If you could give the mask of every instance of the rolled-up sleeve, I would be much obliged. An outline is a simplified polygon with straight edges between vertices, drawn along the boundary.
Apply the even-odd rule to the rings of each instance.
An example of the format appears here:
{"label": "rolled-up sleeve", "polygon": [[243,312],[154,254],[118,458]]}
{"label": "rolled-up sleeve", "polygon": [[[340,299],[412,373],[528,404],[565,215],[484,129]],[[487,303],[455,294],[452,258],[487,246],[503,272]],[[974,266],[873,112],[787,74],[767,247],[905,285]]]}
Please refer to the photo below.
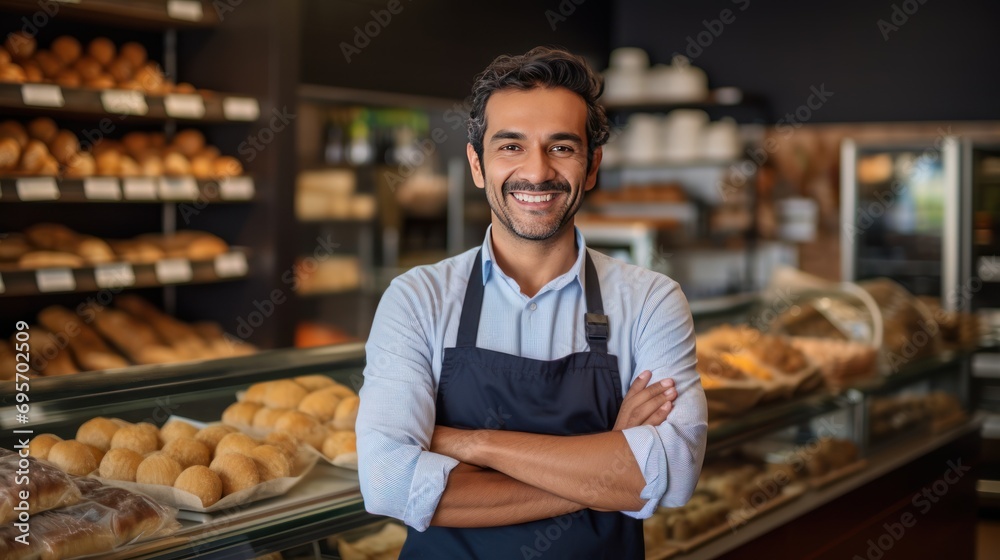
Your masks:
{"label": "rolled-up sleeve", "polygon": [[449,473],[459,463],[455,459],[428,451],[435,424],[435,384],[432,367],[433,355],[429,338],[431,314],[422,305],[415,289],[403,279],[395,279],[382,297],[376,313],[366,349],[367,358],[356,430],[358,443],[360,485],[366,508],[371,513],[393,517],[420,531],[427,530],[446,486]]}
{"label": "rolled-up sleeve", "polygon": [[658,426],[640,426],[624,430],[624,434],[647,483],[640,496],[647,504],[639,511],[622,513],[637,518],[648,518],[660,504],[665,507],[680,507],[690,499],[697,483],[704,458],[707,438],[707,408],[704,391],[696,370],[695,334],[690,310],[686,299],[676,282],[665,281],[652,287],[636,325],[633,378],[646,369],[652,372],[651,382],[669,378],[674,378],[678,394],[667,420]]}

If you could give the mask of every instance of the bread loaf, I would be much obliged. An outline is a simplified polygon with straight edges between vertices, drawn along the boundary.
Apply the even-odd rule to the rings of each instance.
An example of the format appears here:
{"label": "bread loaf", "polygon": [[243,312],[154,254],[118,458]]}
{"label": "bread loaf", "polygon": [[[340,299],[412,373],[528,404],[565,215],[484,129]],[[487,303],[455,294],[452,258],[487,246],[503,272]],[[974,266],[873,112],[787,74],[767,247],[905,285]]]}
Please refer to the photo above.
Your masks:
{"label": "bread loaf", "polygon": [[27,459],[29,463],[28,469],[31,474],[27,481],[26,485],[16,484],[17,472],[20,468],[19,462],[21,458],[16,453],[0,458],[0,525],[9,523],[15,519],[17,513],[14,509],[20,502],[19,493],[26,490],[31,498],[28,502],[28,510],[32,515],[48,510],[73,504],[80,500],[81,493],[66,473],[55,467],[31,457]]}
{"label": "bread loaf", "polygon": [[318,450],[322,448],[323,443],[326,437],[326,431],[316,419],[309,415],[295,410],[284,412],[277,421],[274,430],[287,433],[307,443]]}

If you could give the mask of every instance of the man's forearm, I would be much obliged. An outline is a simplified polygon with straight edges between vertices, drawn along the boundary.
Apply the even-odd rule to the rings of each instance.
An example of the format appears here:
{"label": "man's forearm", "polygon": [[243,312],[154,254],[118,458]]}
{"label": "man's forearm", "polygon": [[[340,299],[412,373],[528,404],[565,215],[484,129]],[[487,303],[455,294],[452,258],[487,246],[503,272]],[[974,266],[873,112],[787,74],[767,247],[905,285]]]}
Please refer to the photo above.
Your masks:
{"label": "man's forearm", "polygon": [[496,470],[526,484],[590,508],[621,511],[639,511],[645,505],[639,494],[647,483],[623,434],[617,431],[579,436],[553,436],[510,431],[488,430],[477,431],[444,429],[443,437],[434,436],[440,452],[464,462]]}
{"label": "man's forearm", "polygon": [[432,526],[470,528],[504,526],[564,515],[581,510],[585,507],[514,479],[500,472],[482,469],[463,463],[454,468],[449,475],[448,482],[431,522]]}

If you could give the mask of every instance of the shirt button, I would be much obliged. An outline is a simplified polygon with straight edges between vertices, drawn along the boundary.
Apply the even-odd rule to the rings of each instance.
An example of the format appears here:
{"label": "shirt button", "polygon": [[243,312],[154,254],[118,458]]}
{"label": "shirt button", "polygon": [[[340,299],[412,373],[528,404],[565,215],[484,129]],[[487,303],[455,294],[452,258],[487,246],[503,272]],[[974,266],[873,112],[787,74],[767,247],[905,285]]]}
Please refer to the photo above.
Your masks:
{"label": "shirt button", "polygon": [[534,302],[529,305],[529,309],[532,311],[536,310],[537,308],[536,302],[535,304]]}

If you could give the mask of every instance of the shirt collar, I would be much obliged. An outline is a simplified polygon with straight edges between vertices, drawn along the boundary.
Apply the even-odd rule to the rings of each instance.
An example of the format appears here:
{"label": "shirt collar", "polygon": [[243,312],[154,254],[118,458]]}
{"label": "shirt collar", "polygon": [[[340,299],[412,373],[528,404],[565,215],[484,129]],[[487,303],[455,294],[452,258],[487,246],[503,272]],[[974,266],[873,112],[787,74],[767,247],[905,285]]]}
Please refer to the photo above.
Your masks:
{"label": "shirt collar", "polygon": [[[569,271],[550,282],[545,288],[556,290],[560,289],[575,280],[580,284],[582,290],[585,290],[584,271],[586,248],[584,237],[578,227],[574,227],[578,253],[576,261]],[[488,226],[482,248],[482,275],[484,287],[488,281],[494,269],[505,278],[509,278],[495,262],[491,235],[492,224]]]}

